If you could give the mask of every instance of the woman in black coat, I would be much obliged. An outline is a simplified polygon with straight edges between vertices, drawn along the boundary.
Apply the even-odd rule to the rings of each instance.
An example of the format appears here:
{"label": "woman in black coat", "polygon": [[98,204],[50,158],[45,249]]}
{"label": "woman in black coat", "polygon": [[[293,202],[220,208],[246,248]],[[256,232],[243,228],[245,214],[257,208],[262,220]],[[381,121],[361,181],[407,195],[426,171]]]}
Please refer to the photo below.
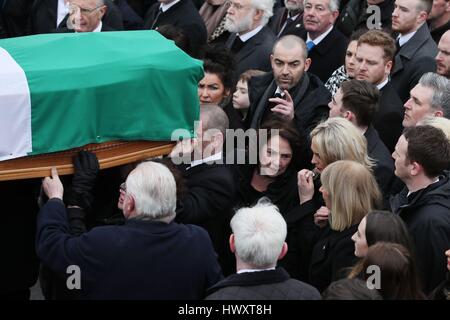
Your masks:
{"label": "woman in black coat", "polygon": [[344,160],[335,162],[325,168],[321,176],[322,187],[320,189],[327,208],[330,209],[329,222],[318,241],[313,248],[309,271],[309,282],[320,291],[324,290],[332,281],[341,276],[343,269],[353,266],[357,259],[354,253],[354,244],[351,238],[356,231],[360,222],[367,213],[381,204],[381,195],[376,181],[371,172],[363,165],[357,162]]}
{"label": "woman in black coat", "polygon": [[[237,207],[245,207],[254,205],[260,198],[267,197],[271,202],[277,206],[283,215],[298,203],[297,182],[296,174],[299,169],[300,162],[299,159],[302,155],[301,148],[301,139],[294,124],[286,119],[275,116],[271,116],[261,127],[260,130],[266,130],[267,134],[267,142],[259,140],[264,136],[260,134],[258,138],[259,143],[250,143],[250,148],[249,153],[254,155],[258,154],[257,164],[250,164],[251,157],[246,158],[246,164],[237,166],[239,193]],[[258,151],[257,146],[261,146]],[[278,130],[276,134],[274,130]]]}

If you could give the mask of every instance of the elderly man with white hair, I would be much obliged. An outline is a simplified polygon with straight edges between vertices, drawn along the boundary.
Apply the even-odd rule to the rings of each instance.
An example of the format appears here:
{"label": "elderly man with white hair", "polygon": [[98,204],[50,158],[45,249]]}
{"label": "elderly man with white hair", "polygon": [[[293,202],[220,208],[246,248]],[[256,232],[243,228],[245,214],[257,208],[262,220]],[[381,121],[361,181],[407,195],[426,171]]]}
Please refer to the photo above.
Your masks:
{"label": "elderly man with white hair", "polygon": [[260,201],[256,206],[247,208],[241,208],[233,217],[230,224],[233,232],[230,237],[230,249],[235,254],[237,273],[230,276],[221,281],[208,290],[207,300],[318,300],[322,297],[315,288],[303,282],[290,278],[289,274],[282,268],[277,266],[277,261],[284,257],[288,249],[286,242],[287,226],[277,207],[264,201]]}
{"label": "elderly man with white hair", "polygon": [[273,10],[274,0],[230,0],[225,23],[225,27],[231,34],[225,45],[228,48],[234,53],[236,61],[236,74],[240,76],[245,70],[254,69],[266,71],[270,71],[270,54],[276,37],[272,30],[267,26],[269,19],[273,14]]}
{"label": "elderly man with white hair", "polygon": [[57,173],[56,169],[52,169],[52,177],[47,177],[43,182],[43,189],[49,199],[38,215],[36,251],[43,264],[67,280],[68,287],[80,292],[80,298],[89,299],[201,299],[206,289],[221,279],[222,275],[211,241],[206,231],[194,225],[184,225],[175,223],[176,209],[176,185],[174,177],[168,168],[161,164],[153,162],[144,162],[130,173],[125,184],[126,193],[123,205],[123,211],[126,221],[124,225],[97,227],[79,236],[74,236],[69,233],[69,224],[63,198],[63,187]]}

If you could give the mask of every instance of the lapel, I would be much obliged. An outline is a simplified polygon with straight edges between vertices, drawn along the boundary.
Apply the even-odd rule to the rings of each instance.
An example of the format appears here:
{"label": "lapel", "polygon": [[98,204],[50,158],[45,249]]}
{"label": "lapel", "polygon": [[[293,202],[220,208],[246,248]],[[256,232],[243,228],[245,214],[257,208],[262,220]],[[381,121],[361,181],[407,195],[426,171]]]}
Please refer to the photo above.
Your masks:
{"label": "lapel", "polygon": [[424,23],[417,31],[411,39],[405,44],[401,47],[399,52],[395,57],[395,61],[394,68],[391,74],[392,76],[403,69],[403,60],[411,60],[417,51],[423,44],[428,39],[429,31],[426,23]]}
{"label": "lapel", "polygon": [[257,47],[264,41],[264,37],[266,33],[266,30],[267,26],[265,26],[255,35],[251,38],[246,41],[243,47],[236,55],[236,61],[241,61],[254,52],[255,52]]}
{"label": "lapel", "polygon": [[294,113],[297,113],[295,112],[301,108],[296,108],[296,106],[299,106],[300,102],[303,98],[309,86],[310,82],[310,80],[309,76],[306,71],[300,80],[298,86],[293,93],[289,93],[293,95]]}
{"label": "lapel", "polygon": [[231,49],[232,45],[234,42],[237,36],[237,33],[232,33],[228,38],[225,44],[225,46],[227,49]]}
{"label": "lapel", "polygon": [[334,44],[336,36],[336,30],[334,26],[333,28],[329,34],[317,45],[311,50],[309,56],[311,56],[311,54],[316,53],[321,56],[323,56],[329,51],[333,49]]}

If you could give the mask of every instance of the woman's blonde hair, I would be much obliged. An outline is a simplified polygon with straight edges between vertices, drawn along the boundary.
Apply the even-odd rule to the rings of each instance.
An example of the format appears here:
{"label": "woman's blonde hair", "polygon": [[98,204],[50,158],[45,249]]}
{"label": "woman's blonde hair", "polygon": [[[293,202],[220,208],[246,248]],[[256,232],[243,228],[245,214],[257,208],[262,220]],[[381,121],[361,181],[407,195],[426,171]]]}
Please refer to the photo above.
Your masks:
{"label": "woman's blonde hair", "polygon": [[442,117],[427,117],[419,121],[417,125],[426,126],[424,125],[429,125],[442,130],[446,136],[449,141],[450,139],[450,119],[449,119]]}
{"label": "woman's blonde hair", "polygon": [[352,160],[360,163],[370,170],[374,167],[375,163],[368,155],[367,148],[367,141],[363,134],[349,121],[343,118],[334,117],[336,118],[330,118],[316,126],[311,133],[311,140],[317,149],[319,156],[326,166],[338,160]]}
{"label": "woman's blonde hair", "polygon": [[342,231],[360,222],[365,215],[372,210],[378,208],[381,203],[381,194],[376,181],[371,172],[363,165],[354,161],[343,160],[334,162],[326,167],[321,175],[322,187],[328,192],[331,205],[330,212],[331,218],[329,222],[331,229],[338,231]]}

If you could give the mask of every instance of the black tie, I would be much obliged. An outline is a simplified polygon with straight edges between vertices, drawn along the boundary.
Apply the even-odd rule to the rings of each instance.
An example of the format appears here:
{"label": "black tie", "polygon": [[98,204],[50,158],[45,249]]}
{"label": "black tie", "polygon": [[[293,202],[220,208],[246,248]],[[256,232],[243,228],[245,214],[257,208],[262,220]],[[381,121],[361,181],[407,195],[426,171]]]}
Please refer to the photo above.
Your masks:
{"label": "black tie", "polygon": [[231,51],[235,54],[239,52],[243,47],[245,44],[246,43],[242,41],[238,35],[237,35],[235,39],[231,48]]}
{"label": "black tie", "polygon": [[154,30],[160,16],[162,12],[163,12],[161,8],[160,7],[155,17],[151,27],[151,28],[149,29]]}

